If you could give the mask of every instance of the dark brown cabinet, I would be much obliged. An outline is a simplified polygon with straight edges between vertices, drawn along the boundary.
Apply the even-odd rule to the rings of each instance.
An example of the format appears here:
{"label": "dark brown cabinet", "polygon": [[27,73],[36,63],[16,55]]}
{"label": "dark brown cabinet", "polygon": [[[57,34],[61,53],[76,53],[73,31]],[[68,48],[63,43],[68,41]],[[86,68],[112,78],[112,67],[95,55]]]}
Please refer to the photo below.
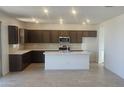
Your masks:
{"label": "dark brown cabinet", "polygon": [[18,44],[19,42],[18,37],[19,39],[18,35],[19,37],[18,33],[19,35],[18,28],[17,26],[10,26],[9,24],[8,29],[8,38],[9,44]]}
{"label": "dark brown cabinet", "polygon": [[[42,31],[42,35],[43,41],[42,43],[50,43],[51,42],[50,35],[50,31]],[[41,31],[40,30],[40,32],[41,32]]]}
{"label": "dark brown cabinet", "polygon": [[65,37],[69,36],[69,32],[67,31],[58,31],[59,35],[60,36]]}
{"label": "dark brown cabinet", "polygon": [[58,31],[51,31],[51,43],[58,43],[59,41],[59,35]]}
{"label": "dark brown cabinet", "polygon": [[88,37],[88,31],[83,31],[83,37]]}
{"label": "dark brown cabinet", "polygon": [[83,31],[83,37],[96,37],[97,36],[97,32],[95,31]]}
{"label": "dark brown cabinet", "polygon": [[30,30],[30,33],[28,30],[28,39],[29,43],[41,43],[42,41],[42,35],[41,31],[37,30]]}
{"label": "dark brown cabinet", "polygon": [[29,52],[22,55],[22,67],[23,69],[27,67],[31,62],[31,52]]}
{"label": "dark brown cabinet", "polygon": [[80,31],[78,31],[77,34],[77,43],[82,43],[82,38],[83,40],[82,36],[83,38],[83,33]]}
{"label": "dark brown cabinet", "polygon": [[30,52],[23,54],[9,54],[9,70],[10,72],[21,71],[27,67],[30,63],[31,61]]}
{"label": "dark brown cabinet", "polygon": [[25,43],[59,43],[59,37],[65,37],[69,36],[70,38],[70,43],[82,43],[82,37],[96,37],[97,35],[97,31],[67,31],[69,30],[65,31],[59,30],[60,31],[54,30],[25,30],[25,37],[24,35],[25,40],[24,38]]}
{"label": "dark brown cabinet", "polygon": [[34,63],[44,63],[45,61],[45,55],[42,53],[45,51],[32,51],[22,54],[9,54],[9,70],[10,72],[23,71],[29,64]]}
{"label": "dark brown cabinet", "polygon": [[29,30],[24,29],[24,43],[29,43]]}
{"label": "dark brown cabinet", "polygon": [[97,36],[97,32],[95,31],[89,31],[88,34],[89,37],[96,37]]}
{"label": "dark brown cabinet", "polygon": [[45,51],[31,51],[31,62],[34,63],[44,63],[45,59],[45,55],[42,53]]}
{"label": "dark brown cabinet", "polygon": [[77,32],[75,31],[70,31],[69,33],[70,39],[70,43],[76,43],[77,41]]}

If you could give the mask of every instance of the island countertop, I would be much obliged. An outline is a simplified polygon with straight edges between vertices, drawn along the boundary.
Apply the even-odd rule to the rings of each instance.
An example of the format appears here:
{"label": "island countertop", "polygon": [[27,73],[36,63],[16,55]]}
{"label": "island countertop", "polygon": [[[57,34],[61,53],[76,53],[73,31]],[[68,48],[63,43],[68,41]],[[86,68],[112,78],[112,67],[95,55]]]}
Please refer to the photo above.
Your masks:
{"label": "island countertop", "polygon": [[12,53],[12,51],[8,53],[12,55],[18,54],[16,55],[20,55],[30,52],[32,50],[17,50],[19,51],[14,51]]}
{"label": "island countertop", "polygon": [[53,54],[57,55],[61,55],[66,54],[64,55],[68,54],[66,55],[71,54],[84,54],[89,55],[91,53],[88,51],[83,51],[79,50],[81,51],[77,50],[78,51],[74,50],[76,51],[45,51],[44,54],[47,55],[55,55]]}
{"label": "island countertop", "polygon": [[67,52],[68,51],[62,51],[55,49],[57,50],[53,49],[23,49],[21,50],[13,51],[9,51],[9,54],[13,54],[14,56],[14,54],[21,55],[27,53],[31,51],[43,51],[45,55],[46,54],[64,54],[62,53],[66,54],[64,53],[69,54],[89,54],[89,52],[88,51],[78,50],[71,50]]}

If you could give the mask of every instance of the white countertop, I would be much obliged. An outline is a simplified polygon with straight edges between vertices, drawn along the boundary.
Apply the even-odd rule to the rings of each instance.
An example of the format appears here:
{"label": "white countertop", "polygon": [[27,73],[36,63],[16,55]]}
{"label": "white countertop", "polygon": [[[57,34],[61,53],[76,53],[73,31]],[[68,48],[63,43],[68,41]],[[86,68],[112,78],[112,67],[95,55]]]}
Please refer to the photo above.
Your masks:
{"label": "white countertop", "polygon": [[88,51],[67,51],[69,52],[65,51],[45,51],[44,54],[47,55],[55,55],[53,54],[57,55],[61,55],[65,54],[63,55],[70,54],[86,54],[87,55],[91,53]]}
{"label": "white countertop", "polygon": [[42,49],[25,49],[23,50],[12,51],[8,53],[10,54],[14,54],[21,55],[27,53],[31,51],[45,51],[44,54],[66,54],[64,53],[69,54],[86,54],[90,53],[85,51],[79,50],[71,50],[71,52],[62,51],[56,50],[50,50],[46,49],[48,50]]}
{"label": "white countertop", "polygon": [[9,52],[9,54],[18,54],[19,55],[27,53],[31,51],[32,50],[17,50],[19,51]]}

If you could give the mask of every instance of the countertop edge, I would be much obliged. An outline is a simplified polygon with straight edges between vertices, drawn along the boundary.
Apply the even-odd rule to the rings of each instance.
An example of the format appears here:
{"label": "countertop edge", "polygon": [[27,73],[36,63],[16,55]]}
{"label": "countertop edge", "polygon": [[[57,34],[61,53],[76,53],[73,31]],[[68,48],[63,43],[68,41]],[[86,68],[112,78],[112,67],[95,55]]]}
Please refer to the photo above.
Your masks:
{"label": "countertop edge", "polygon": [[[59,52],[59,50],[52,50],[40,49],[23,49],[25,50],[20,50],[12,52],[10,52],[7,54],[14,55],[21,55],[32,51],[36,51],[49,52]],[[71,50],[71,52],[75,51],[79,51],[77,52],[81,51],[80,52],[84,50]]]}

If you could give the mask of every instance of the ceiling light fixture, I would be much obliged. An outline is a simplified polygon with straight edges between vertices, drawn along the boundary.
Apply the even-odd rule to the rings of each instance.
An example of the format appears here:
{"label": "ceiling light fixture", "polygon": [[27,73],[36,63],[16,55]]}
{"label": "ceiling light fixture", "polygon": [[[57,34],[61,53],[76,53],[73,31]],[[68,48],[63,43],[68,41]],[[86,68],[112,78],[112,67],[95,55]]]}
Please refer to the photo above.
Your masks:
{"label": "ceiling light fixture", "polygon": [[37,20],[34,22],[38,24],[40,22]]}
{"label": "ceiling light fixture", "polygon": [[76,10],[72,9],[72,14],[75,15],[76,15],[77,11],[76,13]]}
{"label": "ceiling light fixture", "polygon": [[60,24],[63,24],[63,21],[60,21]]}
{"label": "ceiling light fixture", "polygon": [[63,19],[61,18],[58,20],[63,21]]}
{"label": "ceiling light fixture", "polygon": [[87,21],[85,22],[90,23],[90,20],[88,19],[85,20]]}
{"label": "ceiling light fixture", "polygon": [[46,9],[44,9],[44,13],[48,14],[48,10]]}
{"label": "ceiling light fixture", "polygon": [[62,23],[63,25],[63,19],[61,18],[59,20],[61,25]]}
{"label": "ceiling light fixture", "polygon": [[86,25],[86,23],[84,22],[81,23],[84,25]]}
{"label": "ceiling light fixture", "polygon": [[35,22],[37,20],[34,18],[32,18],[32,21]]}

